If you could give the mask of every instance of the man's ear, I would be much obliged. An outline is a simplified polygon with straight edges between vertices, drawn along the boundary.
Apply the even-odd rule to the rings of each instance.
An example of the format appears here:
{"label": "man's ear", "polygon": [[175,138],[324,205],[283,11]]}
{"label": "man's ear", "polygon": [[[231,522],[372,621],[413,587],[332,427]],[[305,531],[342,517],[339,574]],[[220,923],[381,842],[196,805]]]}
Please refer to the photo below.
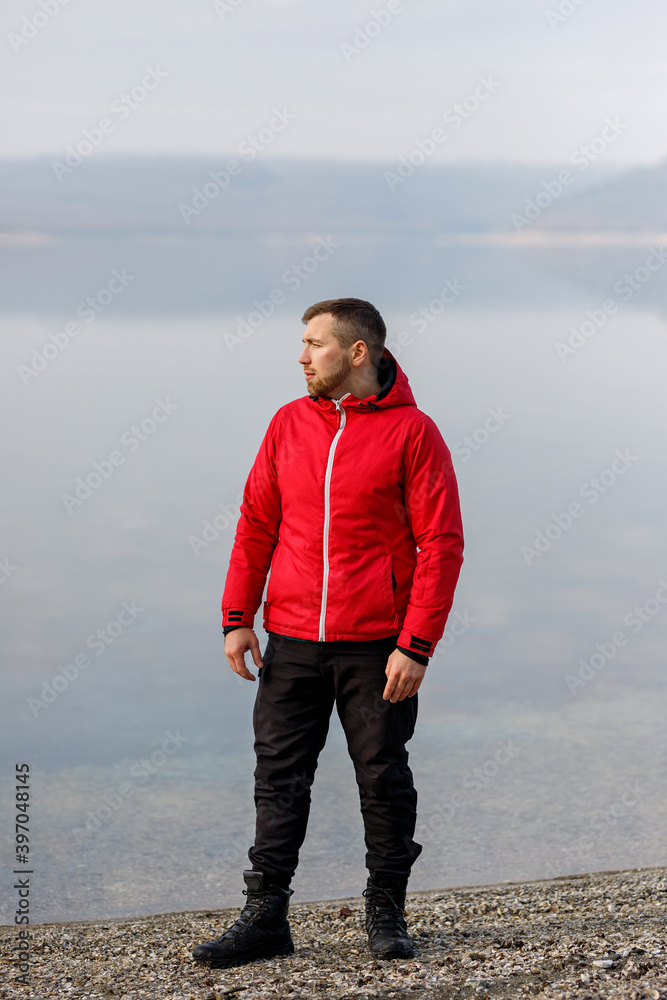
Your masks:
{"label": "man's ear", "polygon": [[367,345],[363,340],[358,340],[353,346],[354,351],[351,363],[355,366],[359,366],[363,363],[365,358],[369,356]]}

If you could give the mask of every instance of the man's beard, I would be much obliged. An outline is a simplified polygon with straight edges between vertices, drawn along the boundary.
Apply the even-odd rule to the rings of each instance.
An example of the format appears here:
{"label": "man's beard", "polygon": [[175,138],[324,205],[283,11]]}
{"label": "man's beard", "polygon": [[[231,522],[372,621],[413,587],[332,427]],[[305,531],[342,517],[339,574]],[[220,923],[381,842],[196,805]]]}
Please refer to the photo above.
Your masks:
{"label": "man's beard", "polygon": [[348,358],[344,358],[341,362],[339,366],[322,376],[317,374],[307,382],[308,391],[310,395],[330,396],[332,392],[347,379],[352,369],[352,365]]}

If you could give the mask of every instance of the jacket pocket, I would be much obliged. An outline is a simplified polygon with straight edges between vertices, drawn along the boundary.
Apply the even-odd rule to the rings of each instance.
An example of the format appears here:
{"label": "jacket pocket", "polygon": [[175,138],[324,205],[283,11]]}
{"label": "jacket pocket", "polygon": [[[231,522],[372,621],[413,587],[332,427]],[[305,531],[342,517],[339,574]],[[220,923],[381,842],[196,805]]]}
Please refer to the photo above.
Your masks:
{"label": "jacket pocket", "polygon": [[[398,626],[400,615],[400,605],[401,597],[398,588],[398,583],[395,571],[394,570],[394,561],[392,556],[390,568],[392,589],[392,598],[395,617],[394,625]],[[403,589],[401,588],[401,593]]]}
{"label": "jacket pocket", "polygon": [[396,624],[397,614],[397,610],[395,600],[397,581],[394,573],[391,555],[386,556],[386,563],[383,569],[383,576],[384,584],[382,593],[385,597],[387,608],[392,619],[392,626]]}
{"label": "jacket pocket", "polygon": [[272,602],[275,595],[275,588],[279,581],[277,573],[279,565],[282,561],[284,553],[283,547],[279,541],[274,551],[271,564],[267,590],[267,601],[264,607],[268,607]]}

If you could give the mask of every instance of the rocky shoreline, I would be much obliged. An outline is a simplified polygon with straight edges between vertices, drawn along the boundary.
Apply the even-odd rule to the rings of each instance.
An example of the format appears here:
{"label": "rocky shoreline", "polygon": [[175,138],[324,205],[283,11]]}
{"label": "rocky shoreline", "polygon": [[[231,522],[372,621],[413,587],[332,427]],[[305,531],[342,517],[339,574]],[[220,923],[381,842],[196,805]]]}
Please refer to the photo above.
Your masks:
{"label": "rocky shoreline", "polygon": [[1,998],[57,998],[139,1000],[217,1000],[226,996],[246,1000],[269,1000],[319,997],[346,1000],[365,997],[434,1000],[457,998],[569,998],[617,1000],[667,1000],[667,867],[556,878],[552,880],[409,893],[407,911],[408,925],[418,947],[418,957],[406,962],[374,961],[367,949],[361,898],[292,905],[289,913],[296,953],[286,958],[265,960],[229,970],[213,970],[194,962],[190,956],[192,946],[221,933],[237,915],[239,909],[168,914],[142,918],[35,925],[31,929],[29,987],[18,982],[14,953],[19,940],[17,927],[1,926],[3,976],[0,986]]}

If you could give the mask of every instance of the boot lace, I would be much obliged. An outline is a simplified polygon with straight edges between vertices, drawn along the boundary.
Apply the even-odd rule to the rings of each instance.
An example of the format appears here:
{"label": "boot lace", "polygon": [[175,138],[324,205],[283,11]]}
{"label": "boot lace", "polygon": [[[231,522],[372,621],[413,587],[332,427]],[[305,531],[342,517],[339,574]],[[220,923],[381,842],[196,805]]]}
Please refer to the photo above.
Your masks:
{"label": "boot lace", "polygon": [[369,905],[369,913],[367,919],[369,925],[368,930],[378,931],[384,935],[396,936],[403,935],[407,930],[402,907],[396,901],[389,890],[373,886],[365,889],[362,894],[366,898]]}
{"label": "boot lace", "polygon": [[264,893],[253,893],[245,889],[241,892],[247,897],[247,901],[235,923],[220,938],[228,938],[243,932],[261,916],[269,901],[270,894],[266,892]]}

